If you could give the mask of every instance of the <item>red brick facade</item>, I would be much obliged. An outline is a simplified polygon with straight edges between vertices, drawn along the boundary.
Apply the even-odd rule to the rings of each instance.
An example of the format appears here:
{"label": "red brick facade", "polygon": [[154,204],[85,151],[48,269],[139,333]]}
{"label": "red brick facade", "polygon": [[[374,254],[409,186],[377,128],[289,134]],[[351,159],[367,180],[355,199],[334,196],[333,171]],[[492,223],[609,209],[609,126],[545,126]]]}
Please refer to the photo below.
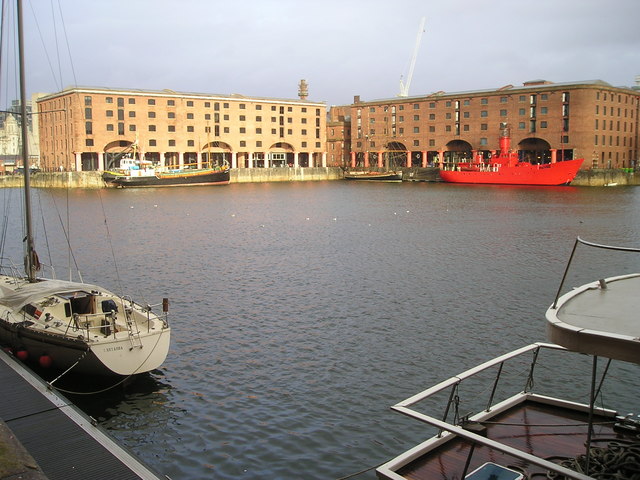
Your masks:
{"label": "red brick facade", "polygon": [[351,122],[351,162],[363,166],[376,166],[381,153],[384,166],[420,166],[472,157],[475,152],[493,153],[499,148],[498,141],[502,123],[509,124],[512,138],[511,145],[520,152],[521,157],[546,162],[555,149],[558,159],[584,157],[583,168],[634,168],[638,159],[638,122],[640,91],[627,88],[619,88],[600,81],[556,84],[543,81],[527,82],[521,87],[507,86],[500,89],[452,93],[438,92],[430,95],[369,101],[361,101],[357,96],[349,107]]}

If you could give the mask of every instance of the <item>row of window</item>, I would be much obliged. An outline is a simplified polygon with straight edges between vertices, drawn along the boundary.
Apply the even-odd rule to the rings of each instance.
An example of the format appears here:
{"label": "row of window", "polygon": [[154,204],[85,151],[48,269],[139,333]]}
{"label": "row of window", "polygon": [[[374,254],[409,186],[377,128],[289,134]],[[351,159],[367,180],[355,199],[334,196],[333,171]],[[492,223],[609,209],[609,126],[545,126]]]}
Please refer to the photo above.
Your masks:
{"label": "row of window", "polygon": [[[85,108],[84,116],[85,120],[93,120],[93,115],[92,108],[89,107]],[[271,123],[285,124],[285,116],[276,117],[274,116],[270,118]],[[125,111],[120,109],[117,112],[117,119],[121,121],[125,119]],[[114,110],[106,110],[104,115],[108,118],[114,118]],[[213,120],[216,124],[220,122],[220,113],[214,113]],[[176,112],[167,112],[167,119],[176,119]],[[193,113],[186,113],[186,120],[192,120],[196,118]],[[238,115],[238,121],[242,122],[247,121],[247,115]],[[148,118],[156,118],[156,112],[150,110],[147,114]],[[136,111],[129,111],[127,115],[128,118],[136,118]],[[212,115],[207,113],[208,114],[204,114],[204,120],[208,121],[212,120]],[[255,116],[255,122],[263,122],[263,117],[261,116]],[[229,121],[230,117],[227,113],[222,116],[223,121]],[[286,123],[292,124],[294,119],[291,117],[286,117]],[[316,118],[315,123],[317,127],[320,127],[320,118]],[[307,118],[301,118],[300,121],[303,124],[307,124]]]}
{"label": "row of window", "polygon": [[[527,102],[531,105],[536,105],[538,101],[548,101],[548,94],[532,94],[530,95],[521,95],[517,98],[519,102]],[[445,101],[445,107],[449,108],[460,109],[461,104],[464,106],[471,106],[471,99],[466,99],[461,102],[460,100],[449,100]],[[569,103],[569,92],[562,92],[562,103]],[[388,112],[390,108],[394,112],[396,111],[396,105],[390,106],[386,105],[381,107],[384,112]],[[508,103],[510,96],[502,96],[498,99],[500,103]],[[480,105],[489,105],[489,98],[480,98]],[[438,102],[433,101],[428,103],[428,109],[435,109]],[[411,105],[414,110],[419,110],[421,103],[416,103]],[[375,113],[377,107],[373,106],[368,108],[370,113]],[[405,105],[401,104],[397,106],[400,111],[404,110]],[[361,109],[358,109],[358,116],[361,116]]]}
{"label": "row of window", "polygon": [[[220,110],[220,106],[225,109],[230,108],[230,102],[216,102],[204,101],[202,105],[206,108],[211,108],[213,104],[214,111]],[[125,97],[116,97],[116,103],[118,107],[123,108],[125,104]],[[285,110],[285,106],[271,105],[271,111],[279,111],[283,114]],[[93,101],[91,96],[84,96],[84,105],[87,107],[92,105]],[[156,105],[156,99],[148,98],[147,101],[147,105],[154,106]],[[186,100],[185,103],[187,107],[194,107],[195,105],[194,100]],[[167,99],[166,106],[175,106],[176,104],[174,99]],[[105,97],[105,102],[108,104],[114,104],[114,97]],[[127,104],[132,105],[136,104],[136,98],[127,98]],[[238,109],[246,109],[247,104],[243,103],[238,103]],[[263,104],[254,104],[256,110],[262,110]],[[316,116],[321,116],[321,108],[316,108]],[[293,112],[293,106],[286,106],[287,112]],[[307,113],[307,107],[300,107],[302,113]]]}
{"label": "row of window", "polygon": [[[538,108],[534,107],[530,107],[528,111],[529,117],[535,117],[538,115],[548,115],[548,107],[542,107]],[[456,112],[453,115],[450,111],[445,114],[445,120],[450,120],[455,117],[457,121],[460,117],[460,112]],[[508,116],[508,109],[501,109],[498,114],[502,117]],[[489,112],[483,109],[480,113],[480,117],[485,118],[489,117]],[[527,115],[527,110],[522,108],[518,110],[518,116],[523,116]],[[468,112],[462,112],[462,118],[471,118],[471,114]],[[402,115],[397,116],[398,122],[404,122],[406,116]],[[429,114],[428,120],[436,121],[436,114]],[[420,115],[417,114],[412,117],[413,121],[420,121]],[[563,116],[568,116],[569,111],[567,106],[563,110]],[[372,124],[376,123],[376,119],[372,117],[369,119],[369,123]],[[395,124],[395,116],[391,116],[391,122]],[[382,121],[387,122],[386,116]]]}
{"label": "row of window", "polygon": [[[614,121],[609,119],[609,126],[608,130],[620,132],[620,131],[627,132],[627,122],[625,121],[622,126],[624,128],[620,130],[621,124],[619,120],[616,122],[616,129],[614,130]],[[600,130],[600,120],[595,118],[595,130]],[[601,130],[607,130],[607,121],[603,119],[601,123],[602,127]],[[629,127],[629,132],[634,132],[634,124],[630,122]]]}
{"label": "row of window", "polygon": [[[623,94],[617,94],[610,92],[611,93],[603,92],[596,92],[596,100],[611,101],[616,101],[616,97],[618,103],[622,103],[623,98]],[[633,105],[633,98],[628,95],[624,95],[624,103],[628,104],[631,97],[631,102]]]}
{"label": "row of window", "polygon": [[[209,126],[204,127],[204,133],[219,136],[221,132],[225,134],[230,134],[230,127],[221,127],[216,125],[212,128]],[[85,134],[89,135],[93,135],[93,122],[85,122]],[[120,121],[117,125],[118,135],[125,135],[125,123]],[[106,132],[114,132],[117,126],[113,124],[106,124]],[[167,132],[172,133],[176,132],[176,125],[167,125]],[[137,126],[134,124],[128,124],[128,131],[133,132],[137,131]],[[154,132],[158,131],[156,125],[148,125],[148,132]],[[195,127],[190,125],[184,130],[188,133],[195,133]],[[248,130],[244,127],[239,127],[238,134],[246,134]],[[300,135],[304,136],[308,135],[308,129],[300,129]],[[278,128],[271,128],[271,135],[278,135]],[[263,128],[255,128],[255,134],[263,134]],[[316,127],[315,132],[316,138],[320,138],[320,129]],[[293,129],[286,129],[287,135],[293,135]],[[279,128],[282,137],[284,135],[284,128]]]}
{"label": "row of window", "polygon": [[[607,138],[604,134],[600,136],[600,143],[599,140],[599,136],[595,134],[594,139],[594,145],[607,146],[606,142]],[[615,136],[615,146],[614,143],[614,137],[610,135],[608,138],[608,146],[613,146],[620,147],[620,136]],[[633,138],[631,137],[628,138],[628,146],[627,143],[627,137],[623,136],[622,138],[622,147],[633,147]]]}
{"label": "row of window", "polygon": [[[148,147],[159,147],[158,143],[156,139],[148,139]],[[94,146],[94,139],[85,139],[85,146],[90,147]],[[176,147],[176,140],[172,139],[167,141],[167,147]],[[187,147],[196,147],[195,140],[187,140]],[[255,141],[255,147],[259,148],[263,147],[263,141]],[[238,143],[240,147],[247,147],[247,141],[242,140]],[[308,142],[304,141],[301,144],[301,148],[308,148]],[[321,147],[321,142],[315,142],[315,148],[319,149],[323,147]]]}
{"label": "row of window", "polygon": [[[602,106],[602,115],[604,116],[608,115],[612,116],[616,116],[616,108],[612,106],[607,109],[607,106]],[[626,107],[624,110],[624,118],[628,117],[630,112],[630,118],[634,118],[634,113],[633,109],[628,110]],[[595,105],[595,112],[597,115],[600,114],[600,105]],[[621,118],[622,109],[619,107],[617,107],[617,116]]]}
{"label": "row of window", "polygon": [[[528,122],[519,122],[517,126],[518,130],[524,130],[528,127],[530,132],[535,132],[538,128],[543,129],[548,129],[548,122],[544,121],[537,122],[533,120]],[[454,133],[459,136],[460,132],[460,127],[462,127],[462,131],[467,132],[471,131],[471,128],[469,124],[465,124],[461,125],[457,123],[454,125],[447,125],[444,129],[446,133]],[[391,132],[392,136],[405,134],[405,129],[402,127],[396,128],[392,127]],[[415,126],[412,130],[413,134],[420,134],[420,127]],[[481,131],[487,131],[489,127],[486,123],[480,125]],[[436,126],[429,126],[428,133],[436,133]],[[368,138],[376,134],[376,130],[372,128],[369,131]],[[389,135],[389,129],[384,128],[382,133],[383,137]],[[563,124],[563,131],[568,131],[568,121]],[[358,138],[362,138],[362,133],[358,132]]]}

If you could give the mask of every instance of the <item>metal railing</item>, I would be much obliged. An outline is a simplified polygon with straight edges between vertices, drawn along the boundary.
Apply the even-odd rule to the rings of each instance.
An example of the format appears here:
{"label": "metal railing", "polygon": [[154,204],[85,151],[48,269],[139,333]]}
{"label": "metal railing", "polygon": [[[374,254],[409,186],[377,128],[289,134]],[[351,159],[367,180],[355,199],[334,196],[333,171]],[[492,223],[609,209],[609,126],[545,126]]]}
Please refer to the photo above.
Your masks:
{"label": "metal railing", "polygon": [[578,245],[581,244],[595,248],[618,251],[631,252],[637,253],[640,252],[640,248],[623,247],[600,244],[584,240],[578,236],[576,239],[570,256],[553,303],[551,308],[556,309],[559,298],[569,271]]}
{"label": "metal railing", "polygon": [[[530,463],[561,474],[568,478],[579,480],[586,480],[592,478],[583,474],[492,439],[486,437],[465,428],[468,422],[481,422],[519,403],[528,397],[543,399],[558,405],[571,406],[579,408],[586,408],[587,406],[566,400],[531,394],[531,388],[533,384],[533,375],[541,349],[546,349],[560,351],[568,351],[563,347],[554,344],[536,343],[521,348],[495,358],[448,379],[393,406],[393,410],[437,428],[439,432],[435,438],[441,438],[444,432],[463,438],[473,443],[484,445]],[[476,376],[493,367],[497,367],[497,372],[492,386],[489,390],[487,405],[485,410],[476,414],[463,417],[458,417],[458,390],[462,382]],[[531,351],[533,355],[523,390],[507,399],[494,404],[494,397],[503,373],[503,367],[505,363]],[[448,389],[451,389],[443,414],[440,419],[420,412],[410,407]],[[450,423],[447,419],[452,408],[455,409],[454,421]]]}

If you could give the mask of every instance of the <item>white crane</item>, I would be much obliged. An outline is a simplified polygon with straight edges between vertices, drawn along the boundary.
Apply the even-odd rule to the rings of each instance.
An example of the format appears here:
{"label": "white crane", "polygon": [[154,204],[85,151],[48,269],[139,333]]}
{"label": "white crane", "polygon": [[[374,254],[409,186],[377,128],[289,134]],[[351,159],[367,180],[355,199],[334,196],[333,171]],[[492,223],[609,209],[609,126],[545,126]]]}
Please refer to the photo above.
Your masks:
{"label": "white crane", "polygon": [[426,18],[422,17],[419,30],[417,36],[416,41],[407,79],[406,84],[403,81],[401,76],[400,83],[400,93],[397,95],[400,97],[407,97],[414,70],[421,39],[424,29]]}

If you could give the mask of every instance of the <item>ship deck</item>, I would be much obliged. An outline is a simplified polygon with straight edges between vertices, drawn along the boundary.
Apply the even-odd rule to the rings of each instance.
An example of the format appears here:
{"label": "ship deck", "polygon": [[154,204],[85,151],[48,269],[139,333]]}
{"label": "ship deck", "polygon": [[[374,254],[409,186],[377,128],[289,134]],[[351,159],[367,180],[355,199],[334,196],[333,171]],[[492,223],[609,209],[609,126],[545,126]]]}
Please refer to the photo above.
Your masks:
{"label": "ship deck", "polygon": [[153,471],[116,443],[101,429],[93,425],[90,419],[65,399],[49,390],[45,383],[4,351],[0,351],[0,381],[3,399],[0,403],[0,417],[8,428],[11,442],[16,439],[37,464],[40,470],[49,480],[98,479],[110,480],[147,479],[165,478]]}
{"label": "ship deck", "polygon": [[[585,453],[588,425],[588,413],[541,403],[527,401],[505,411],[483,424],[486,428],[485,437],[514,448],[559,463],[562,458],[573,458]],[[380,479],[443,480],[451,480],[464,478],[466,464],[469,459],[466,475],[487,462],[492,462],[520,472],[526,472],[529,478],[547,478],[547,470],[485,445],[473,444],[467,440],[457,437],[432,450],[420,455],[391,474],[377,471]],[[597,415],[593,418],[595,425],[592,447],[603,447],[612,442],[623,443],[631,439],[631,435],[614,431],[612,417]],[[592,457],[592,465],[598,464],[598,460]]]}
{"label": "ship deck", "polygon": [[600,280],[584,285],[560,297],[555,308],[550,308],[547,313],[547,333],[550,340],[573,351],[640,364],[640,323],[637,318],[640,307],[640,274],[632,274]]}

